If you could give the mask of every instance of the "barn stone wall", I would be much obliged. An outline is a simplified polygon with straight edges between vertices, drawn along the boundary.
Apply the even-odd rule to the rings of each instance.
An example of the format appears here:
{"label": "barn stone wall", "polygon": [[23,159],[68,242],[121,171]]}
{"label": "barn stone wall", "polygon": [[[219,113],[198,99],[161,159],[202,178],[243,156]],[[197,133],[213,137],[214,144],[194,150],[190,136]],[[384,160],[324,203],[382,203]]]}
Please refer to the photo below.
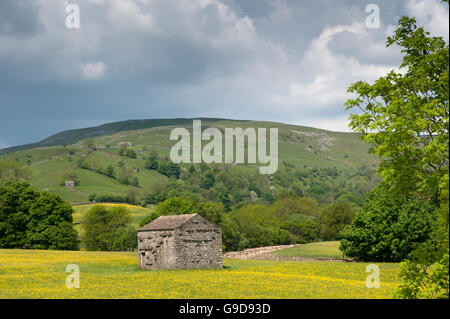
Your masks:
{"label": "barn stone wall", "polygon": [[176,248],[177,262],[180,268],[222,268],[222,239],[221,228],[198,216],[193,218],[175,230],[176,241],[175,248]]}
{"label": "barn stone wall", "polygon": [[222,239],[221,228],[199,216],[195,216],[179,227],[172,230],[160,230],[138,231],[138,242],[139,264],[141,268],[148,269],[198,268],[222,268]]}
{"label": "barn stone wall", "polygon": [[148,269],[154,269],[177,268],[176,262],[177,262],[175,247],[174,232],[173,230],[164,230],[160,231],[142,231],[138,232],[138,242],[139,264],[141,268]]}

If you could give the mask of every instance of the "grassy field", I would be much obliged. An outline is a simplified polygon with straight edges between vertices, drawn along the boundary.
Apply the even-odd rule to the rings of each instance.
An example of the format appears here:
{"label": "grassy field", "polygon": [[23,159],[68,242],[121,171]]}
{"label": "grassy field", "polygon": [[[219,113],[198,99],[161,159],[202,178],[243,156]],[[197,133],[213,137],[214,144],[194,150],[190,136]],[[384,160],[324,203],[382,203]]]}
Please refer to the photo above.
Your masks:
{"label": "grassy field", "polygon": [[[208,270],[204,269],[144,271],[137,266],[137,253],[113,252],[88,252],[82,251],[72,252],[56,251],[0,250],[0,298],[293,298],[392,298],[393,291],[400,283],[398,278],[399,264],[380,263],[380,289],[368,289],[365,285],[367,263],[326,262],[322,261],[286,261],[224,260],[224,270]],[[67,264],[78,264],[80,271],[80,289],[68,289],[65,284],[67,275],[65,271]]]}
{"label": "grassy field", "polygon": [[340,241],[328,241],[324,242],[309,243],[302,245],[273,252],[273,254],[284,257],[294,257],[317,258],[331,258],[335,259],[339,258],[343,258],[342,252],[339,249]]}
{"label": "grassy field", "polygon": [[[153,208],[146,208],[139,206],[125,204],[103,203],[98,203],[107,207],[114,207],[121,206],[125,207],[129,210],[132,220],[132,226],[137,228],[142,219],[149,215],[153,210]],[[81,224],[84,216],[87,211],[96,204],[86,204],[84,205],[79,205],[73,206],[74,211],[73,218],[73,222],[76,223],[75,228],[80,235],[82,233],[82,229]]]}

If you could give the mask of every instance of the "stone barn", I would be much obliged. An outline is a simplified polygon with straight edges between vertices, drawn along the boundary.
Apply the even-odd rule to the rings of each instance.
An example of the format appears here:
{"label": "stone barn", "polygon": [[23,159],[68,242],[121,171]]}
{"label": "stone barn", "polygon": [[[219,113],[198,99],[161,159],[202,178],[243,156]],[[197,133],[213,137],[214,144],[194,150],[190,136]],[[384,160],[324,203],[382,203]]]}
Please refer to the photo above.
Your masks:
{"label": "stone barn", "polygon": [[185,214],[183,215],[161,216],[138,230],[138,244],[139,264],[142,269],[164,269],[187,268],[222,268],[222,235],[221,228],[198,214]]}

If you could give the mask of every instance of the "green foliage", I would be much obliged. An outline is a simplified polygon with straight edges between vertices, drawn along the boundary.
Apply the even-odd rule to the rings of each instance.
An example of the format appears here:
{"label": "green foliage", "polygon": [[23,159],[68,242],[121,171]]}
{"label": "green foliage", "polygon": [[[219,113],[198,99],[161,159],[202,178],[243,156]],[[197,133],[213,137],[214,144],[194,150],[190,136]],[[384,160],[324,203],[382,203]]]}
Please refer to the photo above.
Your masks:
{"label": "green foliage", "polygon": [[[254,247],[274,245],[275,244],[280,243],[279,238],[281,234],[281,228],[276,226],[277,223],[267,210],[265,206],[259,205],[247,205],[235,211],[230,212],[229,215],[232,221],[236,224],[239,231],[247,240],[247,247]],[[288,237],[286,241],[282,243],[290,243]]]}
{"label": "green foliage", "polygon": [[105,171],[105,175],[109,177],[114,177],[115,175],[114,167],[111,164],[107,166]]}
{"label": "green foliage", "polygon": [[119,150],[118,153],[119,155],[124,156],[126,154],[127,148],[126,146],[122,145]]}
{"label": "green foliage", "polygon": [[402,278],[403,282],[401,286],[395,291],[395,297],[405,299],[426,299],[449,298],[449,254],[445,253],[440,260],[429,266],[413,262],[409,260],[401,264],[400,278]]}
{"label": "green foliage", "polygon": [[25,182],[16,182],[18,183],[8,182],[0,186],[0,247],[5,248],[21,248],[26,244],[26,240],[27,225],[29,221],[29,210],[40,194],[27,183]]}
{"label": "green foliage", "polygon": [[72,226],[72,208],[68,202],[62,200],[58,195],[47,193],[40,193],[35,190],[26,182],[19,182],[17,183],[9,182],[0,187],[0,247],[5,248],[16,248],[51,249],[75,250],[78,249],[78,242],[76,232]]}
{"label": "green foliage", "polygon": [[137,153],[133,150],[132,149],[128,149],[125,153],[125,157],[126,156],[130,158],[137,158]]}
{"label": "green foliage", "polygon": [[[402,17],[395,32],[387,41],[387,46],[398,45],[404,54],[401,74],[393,71],[377,80],[373,85],[361,81],[352,85],[348,91],[357,95],[355,99],[348,100],[346,104],[348,110],[357,108],[359,113],[350,115],[350,126],[356,131],[362,134],[365,141],[371,144],[371,151],[381,157],[381,163],[378,170],[390,190],[394,207],[385,207],[386,211],[391,211],[395,217],[401,219],[398,211],[404,211],[403,207],[398,207],[396,197],[411,193],[422,198],[430,199],[441,206],[441,217],[432,226],[431,234],[427,234],[429,227],[425,216],[416,216],[416,224],[411,224],[410,229],[417,232],[415,237],[405,229],[400,233],[377,216],[372,217],[381,224],[370,229],[382,229],[378,233],[392,231],[391,235],[380,236],[376,247],[370,247],[373,240],[370,233],[362,231],[362,225],[371,223],[361,218],[361,225],[356,225],[356,219],[353,229],[348,229],[344,232],[349,241],[342,240],[342,249],[348,253],[364,258],[371,258],[374,254],[383,259],[387,258],[381,250],[393,250],[393,259],[398,260],[406,257],[407,249],[401,247],[407,244],[409,249],[414,249],[407,260],[402,266],[401,276],[404,281],[397,293],[398,298],[431,298],[448,297],[448,203],[449,181],[449,45],[440,37],[432,37],[423,28],[417,27],[415,18]],[[425,207],[413,199],[418,207],[418,212],[422,212]],[[379,213],[389,221],[396,222],[383,212]],[[354,245],[360,243],[359,249]],[[403,202],[404,208],[409,205]]]}
{"label": "green foliage", "polygon": [[170,161],[159,161],[158,164],[157,171],[163,175],[167,176],[168,177],[172,177],[172,176],[178,179],[180,175],[180,170],[179,165],[174,163]]}
{"label": "green foliage", "polygon": [[322,210],[315,200],[310,198],[299,198],[290,196],[279,200],[270,205],[261,205],[249,204],[239,205],[230,212],[222,217],[223,223],[223,240],[227,250],[237,250],[249,247],[253,247],[278,244],[303,243],[317,239],[318,231],[318,217]]}
{"label": "green foliage", "polygon": [[[37,249],[56,249],[64,247],[70,249],[77,249],[78,245],[76,231],[71,227],[73,210],[70,204],[62,199],[57,195],[49,193],[42,193],[31,206],[29,212],[29,218],[27,226],[26,241],[27,247]],[[51,237],[56,234],[55,238]],[[67,224],[71,225],[69,228]],[[70,242],[63,242],[66,240]]]}
{"label": "green foliage", "polygon": [[188,197],[172,197],[158,204],[154,213],[158,216],[165,215],[190,214],[197,213],[204,217],[212,222],[220,225],[221,223],[222,214],[225,212],[225,208],[221,203],[213,202],[198,202],[198,201]]}
{"label": "green foliage", "polygon": [[170,215],[187,214],[191,214],[196,213],[196,202],[190,198],[184,197],[172,197],[158,204],[155,211],[157,215],[161,216],[162,215]]}
{"label": "green foliage", "polygon": [[151,213],[142,219],[139,224],[139,227],[143,227],[145,225],[151,222],[160,216],[155,212],[151,212]]}
{"label": "green foliage", "polygon": [[133,170],[125,168],[122,168],[117,177],[117,179],[121,184],[134,186],[137,187],[139,186],[139,182],[137,177],[133,174]]}
{"label": "green foliage", "polygon": [[215,177],[214,176],[210,171],[203,176],[201,186],[202,188],[209,189],[214,186],[215,181]]}
{"label": "green foliage", "polygon": [[93,149],[95,145],[94,139],[92,138],[88,138],[84,140],[82,144],[85,147],[89,149]]}
{"label": "green foliage", "polygon": [[5,183],[8,181],[17,182],[29,179],[31,174],[30,170],[26,168],[20,163],[12,161],[6,160],[0,160],[0,184]]}
{"label": "green foliage", "polygon": [[131,218],[128,210],[124,207],[112,207],[108,209],[106,206],[100,205],[94,205],[86,214],[82,226],[84,230],[83,238],[82,239],[88,250],[95,250],[110,251],[115,248],[115,241],[124,230],[128,228],[131,221]]}
{"label": "green foliage", "polygon": [[90,195],[89,196],[89,201],[105,202],[120,203],[125,203],[127,202],[127,198],[123,196],[113,195],[96,195],[95,193]]}
{"label": "green foliage", "polygon": [[449,210],[448,193],[442,195],[441,202],[441,207],[439,211],[439,215],[433,226],[431,238],[417,247],[411,254],[409,259],[402,263],[400,276],[403,280],[402,284],[397,290],[395,296],[398,298],[404,298],[408,299],[415,298],[448,298],[449,285]]}
{"label": "green foliage", "polygon": [[396,45],[400,46],[404,55],[401,66],[403,73],[393,71],[377,80],[373,85],[360,81],[349,87],[348,92],[356,94],[357,98],[348,100],[346,104],[348,110],[359,110],[350,116],[350,126],[356,131],[362,134],[365,141],[371,144],[371,151],[380,156],[382,160],[378,171],[393,190],[399,193],[418,192],[425,196],[435,196],[439,190],[448,189],[449,183],[449,47],[441,37],[430,37],[429,33],[418,27],[414,18],[403,17],[399,20],[397,29],[387,42],[387,46]]}
{"label": "green foliage", "polygon": [[288,217],[287,220],[281,223],[281,228],[287,230],[290,234],[294,235],[296,239],[295,242],[298,243],[304,243],[312,241],[317,238],[316,231],[317,233],[317,224],[315,220],[311,217],[300,214],[293,214]]}
{"label": "green foliage", "polygon": [[68,222],[61,222],[60,224],[48,226],[44,229],[42,233],[33,233],[28,236],[31,245],[30,248],[42,249],[59,250],[78,250],[79,246],[77,233],[72,224]]}
{"label": "green foliage", "polygon": [[158,163],[157,159],[153,158],[154,157],[149,157],[146,162],[145,164],[145,168],[152,170],[157,170],[158,168]]}
{"label": "green foliage", "polygon": [[222,227],[223,245],[225,250],[230,251],[253,247],[278,244],[303,243],[317,239],[318,229],[318,220],[316,216],[320,215],[321,208],[314,199],[288,197],[277,201],[270,205],[259,205],[242,203],[234,207],[231,212],[227,213],[225,207],[222,203],[212,202],[200,203],[189,198],[171,198],[158,205],[156,212],[171,214],[181,211],[186,212],[196,212]]}
{"label": "green foliage", "polygon": [[321,237],[325,240],[337,240],[341,239],[340,233],[344,228],[345,226],[350,225],[352,221],[355,214],[353,210],[351,205],[347,203],[336,203],[331,205],[325,209],[321,218]]}
{"label": "green foliage", "polygon": [[113,246],[113,250],[120,251],[132,251],[138,247],[137,236],[137,230],[132,227],[128,227],[126,228],[120,229],[117,233],[116,237],[114,239]]}
{"label": "green foliage", "polygon": [[369,193],[362,209],[356,216],[351,226],[347,226],[341,233],[342,239],[340,248],[346,256],[360,260],[371,261],[400,261],[407,257],[415,247],[429,239],[431,235],[433,220],[433,212],[435,208],[427,202],[416,199],[412,197],[393,197],[388,188],[383,185]]}

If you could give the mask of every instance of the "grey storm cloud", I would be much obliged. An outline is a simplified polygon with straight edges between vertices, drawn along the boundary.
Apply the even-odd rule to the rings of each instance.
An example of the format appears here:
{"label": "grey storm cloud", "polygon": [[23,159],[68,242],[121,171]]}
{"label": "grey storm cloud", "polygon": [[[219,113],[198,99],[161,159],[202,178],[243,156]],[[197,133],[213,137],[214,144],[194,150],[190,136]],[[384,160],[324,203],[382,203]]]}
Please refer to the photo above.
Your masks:
{"label": "grey storm cloud", "polygon": [[27,0],[5,0],[0,2],[0,34],[17,36],[18,37],[31,36],[42,30],[43,27],[40,23],[38,17],[36,4]]}
{"label": "grey storm cloud", "polygon": [[[348,130],[345,121],[347,117],[343,104],[348,96],[345,89],[353,82],[361,79],[371,81],[399,65],[402,56],[397,48],[385,48],[386,37],[395,29],[396,20],[403,15],[417,15],[418,21],[435,33],[448,28],[448,9],[435,0],[374,1],[380,8],[381,28],[371,30],[365,27],[367,1],[349,0],[312,0],[308,1],[268,0],[107,0],[1,0],[0,5],[0,147],[36,141],[58,131],[134,118],[191,117],[204,116],[277,121],[336,130]],[[69,29],[65,27],[66,5],[72,2],[80,5],[81,29]],[[448,32],[441,34],[448,39]]]}

